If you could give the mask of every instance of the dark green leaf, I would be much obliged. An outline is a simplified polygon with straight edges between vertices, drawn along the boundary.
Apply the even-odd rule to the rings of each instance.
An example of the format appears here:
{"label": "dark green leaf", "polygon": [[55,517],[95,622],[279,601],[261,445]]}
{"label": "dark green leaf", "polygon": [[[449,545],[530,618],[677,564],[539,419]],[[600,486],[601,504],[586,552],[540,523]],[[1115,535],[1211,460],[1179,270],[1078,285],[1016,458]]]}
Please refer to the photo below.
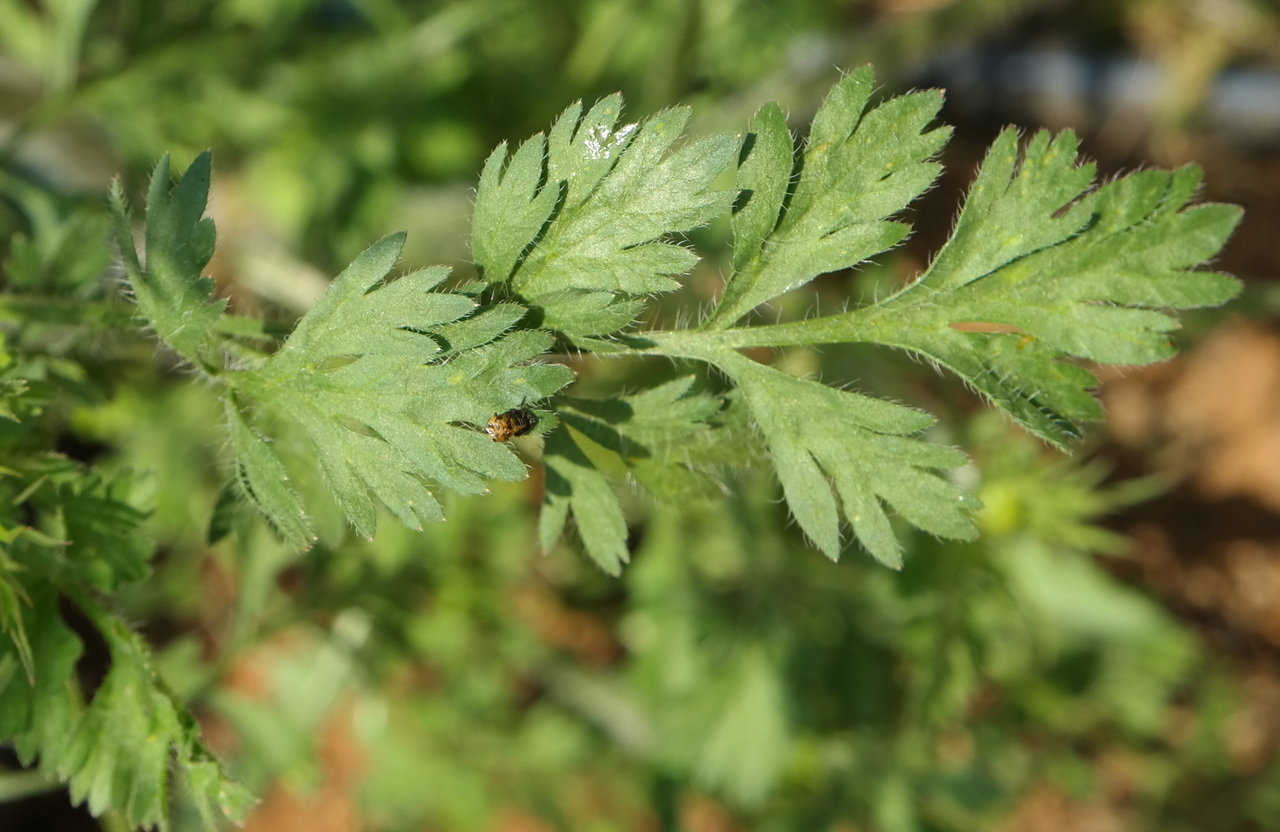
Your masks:
{"label": "dark green leaf", "polygon": [[544,548],[549,548],[560,535],[571,508],[587,551],[605,571],[615,575],[629,557],[626,547],[626,524],[610,482],[629,473],[657,497],[675,500],[715,492],[715,482],[699,468],[703,442],[709,432],[707,421],[720,411],[723,403],[714,397],[691,393],[694,379],[686,376],[634,395],[606,400],[566,399],[558,403],[558,414],[567,428],[549,435],[544,453],[547,482],[540,532]]}

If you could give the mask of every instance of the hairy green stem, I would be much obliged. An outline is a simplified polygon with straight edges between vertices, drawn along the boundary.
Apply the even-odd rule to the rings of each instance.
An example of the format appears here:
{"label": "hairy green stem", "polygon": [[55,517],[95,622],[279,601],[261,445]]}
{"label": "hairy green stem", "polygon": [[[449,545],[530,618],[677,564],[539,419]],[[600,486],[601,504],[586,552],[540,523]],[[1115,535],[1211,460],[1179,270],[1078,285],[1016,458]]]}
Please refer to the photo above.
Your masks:
{"label": "hairy green stem", "polygon": [[670,330],[645,333],[636,340],[649,344],[638,348],[637,352],[705,360],[708,354],[725,349],[737,349],[755,347],[771,347],[881,341],[878,335],[883,319],[881,310],[868,308],[826,317],[789,323],[733,328],[725,330]]}

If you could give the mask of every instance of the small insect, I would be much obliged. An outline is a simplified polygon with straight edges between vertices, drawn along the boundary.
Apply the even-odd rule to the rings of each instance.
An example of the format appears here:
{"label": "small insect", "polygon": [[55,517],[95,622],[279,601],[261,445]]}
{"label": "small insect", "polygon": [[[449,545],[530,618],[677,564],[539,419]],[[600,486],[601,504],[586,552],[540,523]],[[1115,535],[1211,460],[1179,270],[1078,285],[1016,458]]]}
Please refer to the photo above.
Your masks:
{"label": "small insect", "polygon": [[539,423],[537,417],[529,411],[521,409],[514,409],[500,414],[496,414],[489,419],[485,427],[485,432],[494,442],[504,442],[515,437],[525,435]]}

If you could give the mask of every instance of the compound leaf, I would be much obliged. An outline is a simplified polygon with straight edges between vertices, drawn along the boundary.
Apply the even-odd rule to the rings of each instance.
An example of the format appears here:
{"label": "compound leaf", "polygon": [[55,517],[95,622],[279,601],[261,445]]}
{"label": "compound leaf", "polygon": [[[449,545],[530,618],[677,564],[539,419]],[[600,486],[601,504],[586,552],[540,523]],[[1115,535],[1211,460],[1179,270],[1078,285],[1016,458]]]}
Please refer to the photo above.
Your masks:
{"label": "compound leaf", "polygon": [[935,471],[963,466],[967,458],[957,450],[930,444],[912,436],[932,424],[932,417],[919,411],[795,377],[777,369],[759,364],[729,349],[708,357],[737,383],[762,434],[781,481],[789,507],[803,530],[825,554],[835,560],[840,552],[840,513],[845,517],[859,541],[879,561],[896,569],[902,566],[902,547],[894,534],[884,504],[921,529],[949,538],[970,539],[977,534],[969,514],[978,504],[974,496],[939,476]]}
{"label": "compound leaf", "polygon": [[491,280],[509,280],[515,294],[547,310],[547,324],[573,336],[608,333],[629,324],[638,308],[630,296],[669,291],[679,286],[673,277],[691,269],[698,259],[691,251],[665,238],[702,225],[728,211],[734,192],[714,189],[715,180],[733,158],[739,139],[730,135],[713,136],[672,151],[690,116],[686,107],[663,111],[640,123],[617,125],[623,104],[620,94],[600,100],[584,117],[580,103],[573,105],[557,120],[545,142],[537,135],[524,144],[503,171],[504,147],[491,156],[480,181],[473,239],[473,258]]}
{"label": "compound leaf", "polygon": [[[73,802],[87,801],[90,812],[96,815],[112,807],[120,807],[133,827],[169,828],[170,772],[174,767],[183,775],[205,809],[216,804],[224,815],[237,823],[252,800],[243,788],[227,781],[218,769],[212,780],[206,770],[214,762],[199,740],[199,727],[160,684],[149,662],[149,653],[137,635],[117,620],[110,620],[104,630],[112,657],[112,667],[71,734],[57,762],[58,775],[69,781]],[[201,767],[194,778],[186,775],[189,764]],[[205,818],[207,829],[215,829],[211,812]]]}
{"label": "compound leaf", "polygon": [[[429,484],[433,482],[464,493],[483,493],[489,479],[517,480],[525,475],[524,465],[504,446],[492,442],[472,426],[484,424],[490,416],[547,396],[572,379],[571,371],[562,366],[527,364],[553,342],[549,332],[519,330],[503,335],[520,317],[512,303],[480,309],[470,297],[433,290],[449,273],[441,266],[386,280],[401,250],[403,235],[392,235],[367,249],[336,279],[319,303],[301,320],[284,346],[259,368],[224,376],[234,389],[258,401],[264,409],[297,425],[307,436],[339,506],[359,533],[370,538],[376,529],[376,498],[412,529],[444,516]],[[282,481],[283,462],[246,422],[233,414],[232,429],[238,468],[245,492],[295,545],[310,536],[309,525],[299,500]]]}
{"label": "compound leaf", "polygon": [[673,500],[685,499],[714,490],[714,483],[701,467],[706,460],[700,457],[710,430],[708,422],[724,405],[714,397],[691,392],[695,380],[692,376],[676,379],[634,395],[605,400],[563,399],[556,403],[558,415],[565,428],[548,437],[544,454],[547,476],[546,493],[540,525],[543,548],[550,548],[559,537],[572,510],[584,545],[591,557],[607,572],[615,575],[630,557],[626,547],[626,522],[610,481],[629,474],[656,496]]}
{"label": "compound leaf", "polygon": [[757,306],[822,274],[852,266],[899,243],[910,231],[907,225],[885,219],[901,210],[934,182],[941,168],[930,160],[951,134],[947,128],[928,129],[943,101],[936,90],[898,97],[872,108],[873,74],[868,67],[846,76],[833,89],[815,118],[791,199],[784,201],[792,167],[792,144],[781,110],[770,104],[757,112],[739,169],[739,184],[747,197],[734,219],[735,244],[734,269],[720,301],[707,320],[706,328],[726,329]]}
{"label": "compound leaf", "polygon": [[1071,359],[1130,365],[1158,362],[1175,353],[1168,336],[1178,322],[1164,310],[1220,305],[1240,290],[1233,277],[1194,269],[1219,250],[1239,220],[1240,210],[1226,205],[1187,206],[1201,179],[1199,168],[1135,173],[1085,194],[1093,175],[1092,166],[1076,166],[1076,141],[1069,132],[1051,140],[1045,131],[1034,136],[1019,160],[1016,133],[1006,130],[991,149],[963,210],[954,235],[922,277],[892,299],[848,315],[871,340],[906,348],[952,369],[1031,432],[1060,448],[1080,434],[1079,421],[1099,418],[1102,412],[1088,390],[1097,380]]}

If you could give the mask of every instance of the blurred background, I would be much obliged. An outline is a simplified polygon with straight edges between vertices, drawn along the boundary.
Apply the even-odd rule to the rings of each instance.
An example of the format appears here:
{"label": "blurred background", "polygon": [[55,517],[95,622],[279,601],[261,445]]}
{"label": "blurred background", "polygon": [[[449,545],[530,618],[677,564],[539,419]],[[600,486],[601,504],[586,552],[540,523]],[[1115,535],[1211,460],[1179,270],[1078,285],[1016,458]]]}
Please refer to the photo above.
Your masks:
{"label": "blurred background", "polygon": [[[910,243],[858,274],[831,275],[776,304],[783,318],[855,301],[917,274],[944,239],[984,148],[1003,124],[1077,130],[1104,178],[1143,166],[1203,165],[1207,199],[1244,205],[1245,221],[1216,266],[1242,277],[1246,293],[1227,308],[1190,315],[1178,336],[1185,355],[1159,367],[1100,370],[1108,418],[1069,458],[1052,452],[983,409],[961,385],[903,357],[857,347],[787,351],[786,366],[926,408],[941,418],[935,437],[973,455],[969,482],[985,503],[977,543],[943,543],[906,528],[908,566],[892,574],[852,547],[836,565],[804,544],[768,475],[724,471],[725,495],[675,508],[626,492],[634,562],[617,581],[598,573],[570,540],[545,556],[537,548],[538,440],[524,440],[532,478],[446,505],[450,520],[417,535],[388,522],[372,544],[331,525],[314,551],[295,556],[250,517],[214,546],[205,541],[224,476],[217,396],[172,367],[139,333],[83,321],[14,333],[19,348],[45,351],[62,396],[48,411],[60,452],[109,470],[150,470],[155,575],[117,600],[157,649],[162,675],[199,715],[211,746],[263,800],[248,819],[251,832],[372,830],[730,832],[740,830],[1100,832],[1149,829],[1247,832],[1280,829],[1280,293],[1280,3],[1275,0],[426,0],[0,0],[0,255],[7,292],[90,302],[117,291],[105,211],[108,182],[118,174],[137,205],[156,159],[169,152],[177,169],[213,148],[214,275],[239,312],[288,321],[309,307],[332,275],[377,237],[407,228],[409,265],[447,263],[466,278],[472,187],[491,147],[544,129],[570,102],[622,91],[633,119],[678,102],[694,105],[693,134],[741,129],[758,105],[777,100],[800,132],[841,70],[873,62],[886,95],[933,85],[948,90],[943,119],[957,127],[941,182],[913,209]],[[12,755],[0,748],[0,830],[117,830],[18,772]],[[654,315],[706,302],[726,261],[726,229],[699,231],[705,269]],[[675,370],[581,362],[575,395],[601,395]],[[180,804],[177,829],[198,828]]]}

